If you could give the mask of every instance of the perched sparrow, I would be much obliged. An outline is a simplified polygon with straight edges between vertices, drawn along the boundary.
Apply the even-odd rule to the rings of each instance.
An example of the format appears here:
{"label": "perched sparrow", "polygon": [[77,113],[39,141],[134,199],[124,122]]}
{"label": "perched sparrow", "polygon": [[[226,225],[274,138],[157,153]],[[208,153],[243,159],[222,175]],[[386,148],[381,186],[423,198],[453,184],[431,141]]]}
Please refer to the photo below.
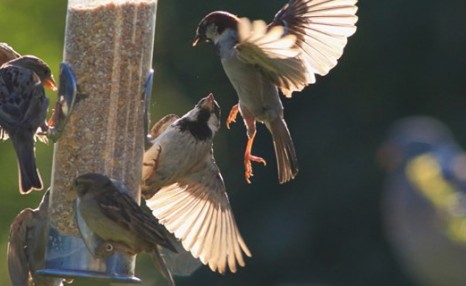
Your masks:
{"label": "perched sparrow", "polygon": [[49,190],[44,195],[42,201],[37,209],[25,209],[19,213],[11,225],[7,254],[8,258],[9,274],[13,286],[54,286],[63,285],[61,278],[53,278],[33,274],[37,269],[41,269],[44,265],[45,249],[47,244],[48,230],[48,216]]}
{"label": "perched sparrow", "polygon": [[466,263],[466,232],[464,228],[466,221],[466,154],[455,141],[450,131],[439,121],[426,117],[410,117],[400,121],[393,126],[387,140],[381,148],[381,160],[387,171],[385,191],[383,199],[383,211],[387,237],[400,261],[410,275],[421,285],[439,286],[443,285],[466,286],[466,274],[463,267]]}
{"label": "perched sparrow", "polygon": [[116,249],[130,255],[134,255],[142,251],[150,253],[154,263],[161,271],[163,276],[166,278],[170,285],[175,285],[172,277],[165,265],[163,259],[160,255],[158,247],[164,247],[176,252],[176,250],[165,235],[163,228],[153,216],[149,213],[144,212],[134,200],[128,195],[120,190],[118,186],[113,183],[111,179],[103,175],[94,173],[87,173],[76,178],[74,184],[74,189],[77,193],[78,199],[77,205],[80,213],[89,228],[98,236],[105,241],[113,244]]}
{"label": "perched sparrow", "polygon": [[232,272],[236,272],[237,264],[244,266],[243,252],[248,256],[252,256],[239,232],[234,218],[221,174],[213,156],[213,138],[220,126],[220,109],[212,94],[200,100],[194,108],[179,119],[174,115],[169,115],[162,119],[152,128],[151,135],[153,139],[152,146],[144,153],[142,179],[142,193],[153,213],[167,229],[182,241],[183,247],[204,264],[208,264],[212,271],[225,272],[227,265]]}
{"label": "perched sparrow", "polygon": [[39,127],[44,126],[49,101],[44,92],[43,85],[55,90],[56,86],[51,71],[47,64],[38,58],[33,56],[23,56],[7,62],[0,67],[0,134],[3,139],[11,138],[15,150],[17,154],[18,160],[20,189],[19,190],[21,194],[26,194],[33,190],[40,190],[43,188],[41,178],[36,167],[34,151],[34,137]]}
{"label": "perched sparrow", "polygon": [[0,66],[6,62],[20,57],[21,55],[18,53],[10,46],[6,43],[0,42]]}
{"label": "perched sparrow", "polygon": [[337,63],[347,42],[347,38],[356,31],[356,0],[292,0],[275,15],[274,20],[268,25],[262,20],[251,22],[246,18],[240,18],[227,12],[217,11],[210,13],[199,23],[193,45],[197,45],[199,41],[208,41],[213,43],[221,59],[221,63],[239,98],[239,102],[231,110],[226,123],[228,128],[230,123],[235,121],[239,110],[246,126],[248,139],[244,156],[246,182],[250,182],[250,177],[253,175],[251,161],[266,164],[264,159],[250,154],[256,132],[256,121],[263,122],[272,134],[277,162],[279,182],[284,183],[294,179],[298,172],[297,158],[292,140],[284,118],[283,108],[279,95],[279,90],[287,97],[291,97],[293,91],[300,91],[307,85],[315,82],[315,74],[326,75]]}

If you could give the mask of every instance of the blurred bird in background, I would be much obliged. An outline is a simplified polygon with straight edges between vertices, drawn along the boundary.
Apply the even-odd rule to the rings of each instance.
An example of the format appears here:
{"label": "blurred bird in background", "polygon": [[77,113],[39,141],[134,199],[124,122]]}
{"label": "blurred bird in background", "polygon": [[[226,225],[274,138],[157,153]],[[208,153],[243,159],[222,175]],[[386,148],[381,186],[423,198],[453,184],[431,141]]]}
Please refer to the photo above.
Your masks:
{"label": "blurred bird in background", "polygon": [[99,237],[106,242],[110,242],[115,249],[128,255],[134,255],[142,251],[148,252],[151,256],[154,264],[171,286],[175,285],[173,278],[164,261],[160,254],[159,246],[177,252],[166,235],[162,225],[149,213],[144,212],[136,202],[127,194],[120,189],[121,185],[117,185],[109,178],[103,175],[94,173],[87,173],[76,178],[73,187],[77,194],[77,207],[80,214],[89,228]]}
{"label": "blurred bird in background", "polygon": [[64,279],[35,275],[35,271],[44,267],[45,249],[47,244],[48,230],[48,215],[49,191],[46,191],[38,208],[34,209],[27,208],[20,212],[16,217],[11,225],[9,239],[7,254],[8,262],[8,268],[11,282],[13,286],[58,286],[63,284]]}
{"label": "blurred bird in background", "polygon": [[[6,44],[2,43],[0,47],[0,59],[4,59],[8,60],[0,65],[0,138],[5,140],[10,137],[17,155],[19,174],[19,190],[21,194],[26,194],[34,190],[41,190],[43,187],[41,178],[36,166],[34,150],[34,140],[39,127],[47,128],[45,122],[49,101],[45,94],[43,86],[56,90],[56,85],[49,67],[45,62],[34,56],[20,56]],[[38,136],[42,141],[46,141],[45,137]]]}
{"label": "blurred bird in background", "polygon": [[261,20],[251,21],[246,18],[240,18],[228,12],[216,11],[205,16],[198,25],[193,46],[197,45],[200,41],[208,41],[214,44],[226,74],[237,93],[239,101],[231,110],[226,123],[228,128],[230,123],[235,121],[239,110],[246,127],[248,139],[244,156],[245,176],[247,183],[253,175],[251,161],[266,164],[264,159],[250,154],[256,133],[256,121],[264,123],[272,135],[277,163],[279,183],[285,183],[295,178],[298,172],[298,164],[294,145],[284,117],[283,107],[279,95],[279,90],[289,99],[294,91],[300,91],[316,81],[316,74],[324,76],[336,65],[343,52],[348,37],[356,32],[357,12],[356,0],[290,0],[275,16],[272,22],[268,24]]}
{"label": "blurred bird in background", "polygon": [[194,108],[180,118],[175,115],[167,115],[154,125],[151,131],[152,145],[144,154],[142,178],[142,195],[147,200],[147,205],[162,224],[182,242],[183,247],[204,264],[208,264],[211,270],[224,273],[228,267],[231,272],[236,272],[238,263],[241,267],[245,265],[243,253],[250,257],[251,254],[238,229],[230,204],[223,179],[214,157],[213,150],[213,139],[220,126],[220,108],[212,94],[199,101]]}
{"label": "blurred bird in background", "polygon": [[386,227],[386,234],[392,246],[405,268],[420,285],[431,286],[455,286],[466,285],[466,272],[464,268],[466,263],[466,155],[460,147],[456,144],[450,131],[439,121],[426,117],[410,117],[397,122],[391,130],[380,152],[381,161],[387,172],[383,210]]}

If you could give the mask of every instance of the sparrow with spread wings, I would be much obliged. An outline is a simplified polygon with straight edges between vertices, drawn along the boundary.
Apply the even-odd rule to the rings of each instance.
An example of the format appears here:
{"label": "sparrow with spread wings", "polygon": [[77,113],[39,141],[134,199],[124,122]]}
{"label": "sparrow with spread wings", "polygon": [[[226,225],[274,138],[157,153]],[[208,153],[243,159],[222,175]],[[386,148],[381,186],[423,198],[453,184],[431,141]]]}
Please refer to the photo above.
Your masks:
{"label": "sparrow with spread wings", "polygon": [[268,24],[261,20],[251,22],[248,18],[240,18],[228,12],[216,11],[205,16],[198,25],[193,45],[197,45],[200,41],[208,41],[214,44],[226,74],[237,93],[239,101],[231,110],[226,123],[228,128],[230,123],[235,121],[239,110],[246,127],[248,139],[244,156],[245,174],[246,181],[250,183],[250,179],[253,174],[251,161],[266,164],[265,159],[250,154],[256,133],[256,121],[263,122],[272,135],[277,163],[279,183],[284,183],[294,179],[298,172],[298,164],[294,145],[284,117],[283,106],[279,96],[279,90],[288,98],[296,91],[300,91],[317,80],[315,75],[326,75],[337,63],[342,54],[348,38],[356,31],[357,11],[356,0],[290,0],[275,16],[272,22]]}
{"label": "sparrow with spread wings", "polygon": [[183,247],[204,264],[208,264],[212,271],[225,272],[227,267],[234,273],[237,269],[237,265],[245,266],[243,255],[252,256],[238,229],[230,204],[223,179],[214,157],[213,150],[213,137],[220,127],[220,109],[212,94],[199,101],[195,107],[180,118],[175,115],[167,115],[154,125],[151,131],[152,146],[144,153],[142,179],[142,195],[147,201],[147,206],[151,208],[155,217],[172,233],[182,242]]}

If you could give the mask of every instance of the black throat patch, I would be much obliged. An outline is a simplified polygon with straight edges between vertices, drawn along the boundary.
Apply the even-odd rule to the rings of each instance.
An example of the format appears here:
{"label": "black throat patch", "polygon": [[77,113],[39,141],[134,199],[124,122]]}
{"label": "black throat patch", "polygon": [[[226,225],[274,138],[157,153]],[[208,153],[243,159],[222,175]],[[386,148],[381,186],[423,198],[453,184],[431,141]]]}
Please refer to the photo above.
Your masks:
{"label": "black throat patch", "polygon": [[203,141],[211,139],[212,135],[212,132],[207,123],[207,122],[210,117],[209,111],[205,110],[200,110],[197,120],[193,121],[188,118],[182,118],[177,124],[182,132],[184,131],[188,131],[197,139]]}

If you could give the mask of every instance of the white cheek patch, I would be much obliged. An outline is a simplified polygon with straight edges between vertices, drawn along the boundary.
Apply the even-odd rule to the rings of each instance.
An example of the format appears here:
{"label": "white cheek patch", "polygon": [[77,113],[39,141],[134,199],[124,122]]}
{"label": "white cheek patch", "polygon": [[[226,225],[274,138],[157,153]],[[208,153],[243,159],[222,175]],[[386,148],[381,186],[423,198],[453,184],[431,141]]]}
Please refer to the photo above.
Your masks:
{"label": "white cheek patch", "polygon": [[220,122],[216,115],[212,114],[211,115],[209,118],[207,123],[209,127],[213,132],[217,132],[220,127]]}

